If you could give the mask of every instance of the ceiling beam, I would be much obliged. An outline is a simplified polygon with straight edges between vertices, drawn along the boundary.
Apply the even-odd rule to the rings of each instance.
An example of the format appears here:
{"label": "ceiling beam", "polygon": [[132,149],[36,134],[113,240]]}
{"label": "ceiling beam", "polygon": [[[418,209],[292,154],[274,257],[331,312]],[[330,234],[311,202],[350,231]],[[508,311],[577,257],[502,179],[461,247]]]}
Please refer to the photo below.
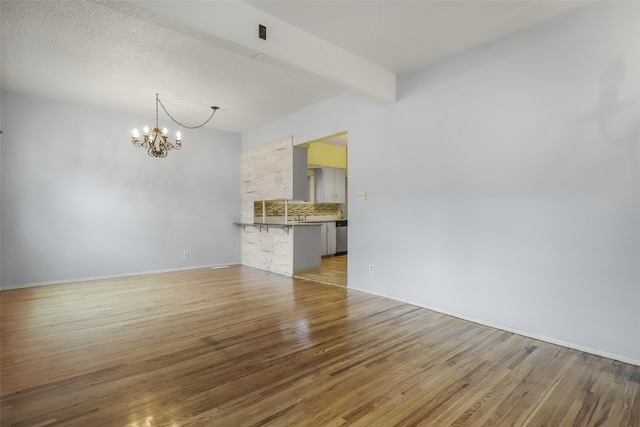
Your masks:
{"label": "ceiling beam", "polygon": [[[133,0],[128,3],[212,36],[221,42],[219,47],[229,49],[230,43],[237,46],[243,53],[248,49],[256,59],[282,66],[292,66],[342,85],[350,91],[384,103],[393,103],[396,99],[396,78],[395,74],[267,14],[240,1],[147,1]],[[267,28],[267,41],[258,37],[259,24]]]}

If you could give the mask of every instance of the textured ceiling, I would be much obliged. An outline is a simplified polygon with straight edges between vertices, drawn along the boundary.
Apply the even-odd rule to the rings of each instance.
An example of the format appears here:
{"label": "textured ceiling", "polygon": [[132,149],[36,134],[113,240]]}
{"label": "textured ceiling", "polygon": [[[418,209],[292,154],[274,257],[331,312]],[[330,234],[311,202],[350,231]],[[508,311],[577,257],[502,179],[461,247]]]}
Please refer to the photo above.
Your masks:
{"label": "textured ceiling", "polygon": [[[129,112],[154,116],[154,93],[159,92],[169,111],[185,124],[197,124],[208,117],[212,104],[222,107],[208,127],[239,132],[273,120],[353,89],[341,82],[268,56],[262,60],[251,59],[258,52],[242,41],[225,39],[214,31],[193,26],[186,20],[179,21],[153,10],[153,2],[89,1],[4,1],[0,1],[1,82],[3,89]],[[395,73],[423,66],[464,49],[535,24],[583,4],[583,2],[475,1],[261,1],[247,3],[252,9],[273,17],[269,31],[278,31],[278,23],[290,25],[370,63]],[[179,6],[188,10],[204,3],[181,1]],[[218,1],[205,4],[210,8],[219,8],[230,2]]]}
{"label": "textured ceiling", "polygon": [[342,89],[332,83],[295,69],[274,66],[219,47],[204,36],[198,38],[176,25],[172,31],[155,22],[163,22],[150,16],[146,20],[94,2],[22,1],[2,3],[2,88],[91,105],[150,115],[153,119],[155,112],[155,92],[159,93],[169,112],[185,124],[199,124],[209,116],[212,104],[222,107],[212,121],[212,127],[233,131],[241,131],[299,110],[313,103],[338,95]]}

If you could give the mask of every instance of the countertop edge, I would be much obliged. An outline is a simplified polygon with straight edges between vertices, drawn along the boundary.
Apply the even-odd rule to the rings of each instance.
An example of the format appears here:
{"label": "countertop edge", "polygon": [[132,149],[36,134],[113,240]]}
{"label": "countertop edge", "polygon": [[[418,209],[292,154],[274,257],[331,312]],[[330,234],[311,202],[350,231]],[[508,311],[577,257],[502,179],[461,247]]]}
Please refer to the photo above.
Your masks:
{"label": "countertop edge", "polygon": [[321,222],[311,223],[312,222],[306,223],[286,223],[288,224],[282,223],[255,223],[237,222],[233,222],[233,224],[241,226],[267,227],[276,227],[285,228],[297,226],[321,226],[322,224]]}

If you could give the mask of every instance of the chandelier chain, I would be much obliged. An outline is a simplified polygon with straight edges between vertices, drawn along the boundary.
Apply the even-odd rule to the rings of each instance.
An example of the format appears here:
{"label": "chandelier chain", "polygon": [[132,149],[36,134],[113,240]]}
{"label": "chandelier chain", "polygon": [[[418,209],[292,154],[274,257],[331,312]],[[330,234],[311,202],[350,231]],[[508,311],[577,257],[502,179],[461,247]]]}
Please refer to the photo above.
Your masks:
{"label": "chandelier chain", "polygon": [[[185,125],[181,123],[173,117],[170,114],[159,98],[157,93],[156,96],[157,103],[159,103],[160,104],[167,115],[170,119],[180,126],[187,129],[196,129],[202,127],[208,123],[214,115],[215,113],[219,108],[220,107],[211,107],[213,111],[209,118],[203,123],[199,125],[195,126],[191,126]],[[156,108],[157,110],[157,106],[156,104]]]}

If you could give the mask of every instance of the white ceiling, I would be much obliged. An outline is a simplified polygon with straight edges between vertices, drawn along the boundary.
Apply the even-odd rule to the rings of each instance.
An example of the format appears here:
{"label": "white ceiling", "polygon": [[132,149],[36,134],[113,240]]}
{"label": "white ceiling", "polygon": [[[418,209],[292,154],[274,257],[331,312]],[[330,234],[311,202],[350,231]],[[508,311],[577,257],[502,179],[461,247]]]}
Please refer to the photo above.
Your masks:
{"label": "white ceiling", "polygon": [[265,12],[395,73],[402,73],[427,65],[452,54],[536,24],[580,6],[585,2],[560,0],[552,1],[511,0],[491,1],[484,0],[360,1],[277,1],[265,0],[247,2],[252,6]]}
{"label": "white ceiling", "polygon": [[[412,70],[468,48],[536,24],[585,4],[579,1],[251,1],[21,1],[0,2],[1,84],[4,89],[155,117],[155,92],[159,93],[169,112],[186,124],[197,124],[208,117],[212,104],[222,107],[208,127],[238,132],[260,125],[346,92],[358,93],[388,102],[394,96],[388,82],[395,83],[395,74]],[[258,39],[257,23],[267,25],[268,41]]]}

